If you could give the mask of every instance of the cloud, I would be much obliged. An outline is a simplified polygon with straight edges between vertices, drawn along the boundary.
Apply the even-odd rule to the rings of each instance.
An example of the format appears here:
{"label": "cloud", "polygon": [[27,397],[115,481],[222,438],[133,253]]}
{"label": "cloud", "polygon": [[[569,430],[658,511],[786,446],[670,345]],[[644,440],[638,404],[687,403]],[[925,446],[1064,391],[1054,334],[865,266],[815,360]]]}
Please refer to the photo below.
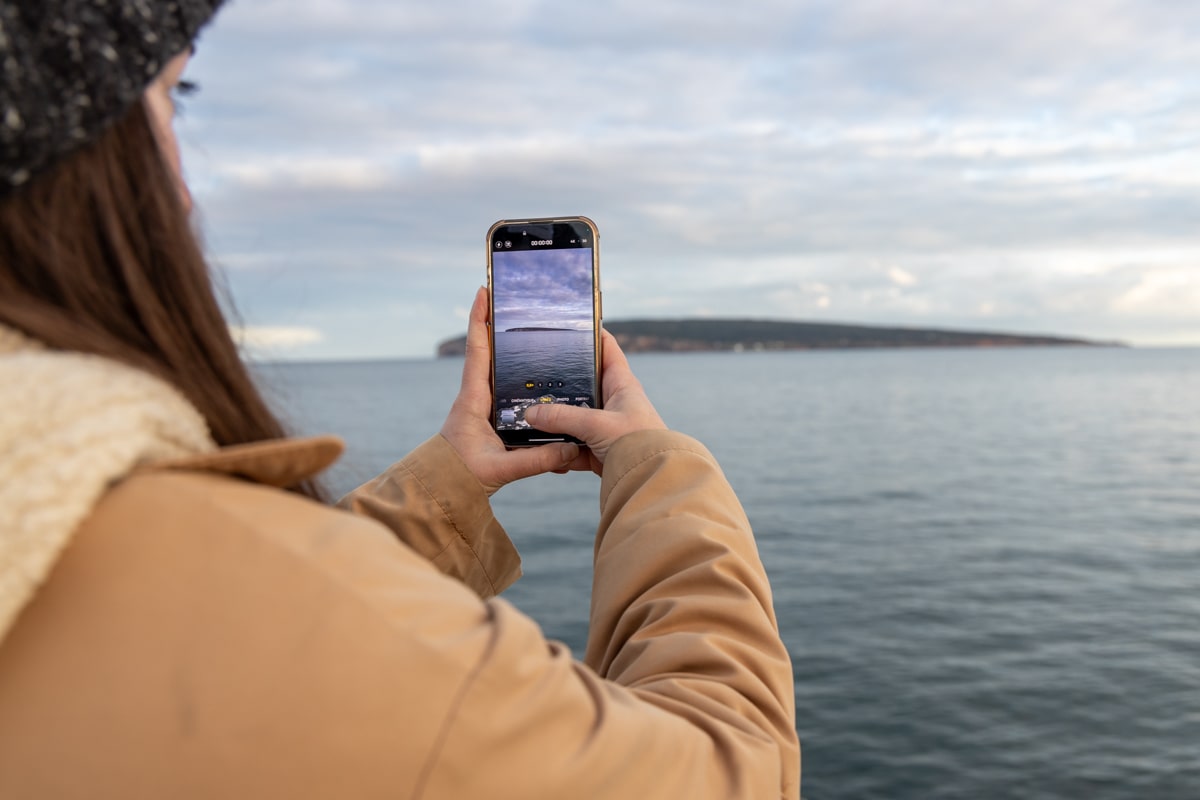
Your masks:
{"label": "cloud", "polygon": [[[752,11],[716,2],[610,0],[580,5],[472,0],[415,8],[377,0],[262,0],[228,5],[204,36],[191,73],[204,88],[181,125],[187,163],[213,258],[225,267],[237,305],[251,323],[282,320],[318,327],[327,337],[292,352],[316,355],[424,355],[462,324],[455,315],[484,279],[484,231],[498,218],[584,213],[599,222],[608,316],[791,314],[893,324],[1002,325],[1156,342],[1194,330],[1200,196],[1200,49],[1200,10],[1165,0],[1112,0],[953,5],[924,0],[756,1]],[[357,334],[363,318],[388,337]],[[1182,286],[1160,291],[1166,269]],[[1153,254],[1182,254],[1168,265]]]}
{"label": "cloud", "polygon": [[1135,316],[1165,316],[1174,318],[1181,322],[1190,321],[1193,326],[1200,327],[1197,311],[1200,307],[1200,258],[1185,265],[1125,267],[1122,271],[1128,278],[1129,287],[1112,299],[1110,306],[1116,314]]}
{"label": "cloud", "polygon": [[551,327],[592,330],[593,298],[593,276],[592,249],[574,250],[555,250],[503,251],[494,253],[492,263],[493,285],[493,319],[497,331],[518,327]]}
{"label": "cloud", "polygon": [[896,266],[892,266],[887,271],[888,277],[894,284],[900,287],[909,287],[914,285],[918,282],[916,277],[906,270]]}
{"label": "cloud", "polygon": [[251,160],[232,162],[215,170],[217,179],[223,182],[227,181],[244,189],[290,187],[308,187],[320,190],[343,190],[358,191],[385,187],[391,184],[389,170],[377,160],[358,157],[323,157],[301,156],[267,158],[260,156]]}
{"label": "cloud", "polygon": [[325,338],[320,331],[312,328],[280,326],[231,326],[231,333],[240,348],[257,358],[266,358],[283,355],[288,351],[321,342]]}

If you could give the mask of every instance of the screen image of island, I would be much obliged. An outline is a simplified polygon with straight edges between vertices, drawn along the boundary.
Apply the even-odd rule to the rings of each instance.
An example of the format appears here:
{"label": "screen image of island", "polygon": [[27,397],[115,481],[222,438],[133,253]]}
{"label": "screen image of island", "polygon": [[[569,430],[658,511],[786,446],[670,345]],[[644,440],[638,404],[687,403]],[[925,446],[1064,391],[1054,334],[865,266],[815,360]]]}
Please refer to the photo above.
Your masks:
{"label": "screen image of island", "polygon": [[519,430],[531,428],[524,420],[524,410],[535,403],[562,403],[592,407],[596,405],[594,346],[592,249],[588,248],[502,251],[492,255],[495,423],[498,430]]}

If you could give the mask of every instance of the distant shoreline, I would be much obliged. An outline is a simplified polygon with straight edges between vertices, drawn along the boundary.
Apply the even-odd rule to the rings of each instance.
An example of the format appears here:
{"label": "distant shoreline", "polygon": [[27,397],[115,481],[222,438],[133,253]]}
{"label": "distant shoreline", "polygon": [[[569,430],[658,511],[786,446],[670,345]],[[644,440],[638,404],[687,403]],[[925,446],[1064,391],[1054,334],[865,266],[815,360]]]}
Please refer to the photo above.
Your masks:
{"label": "distant shoreline", "polygon": [[504,330],[503,333],[514,332],[550,332],[563,331],[574,332],[578,329],[549,327],[517,327]]}
{"label": "distant shoreline", "polygon": [[[711,352],[718,351],[749,352],[809,350],[971,347],[980,348],[1058,346],[1097,347],[1124,347],[1124,343],[1049,335],[1024,335],[995,332],[908,328],[748,319],[691,319],[669,320],[634,319],[605,322],[605,326],[626,352]],[[462,356],[465,352],[465,335],[440,342],[436,352],[438,357]],[[504,332],[555,330],[544,328],[511,328]]]}

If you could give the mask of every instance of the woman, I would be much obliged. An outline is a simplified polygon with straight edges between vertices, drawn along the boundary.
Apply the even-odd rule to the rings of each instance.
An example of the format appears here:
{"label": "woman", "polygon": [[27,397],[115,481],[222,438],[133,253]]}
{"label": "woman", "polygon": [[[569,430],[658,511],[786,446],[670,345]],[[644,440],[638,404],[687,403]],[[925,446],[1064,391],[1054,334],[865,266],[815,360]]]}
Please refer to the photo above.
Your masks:
{"label": "woman", "polygon": [[[507,452],[490,429],[485,297],[476,294],[461,390],[440,433],[334,508],[322,504],[313,480],[342,450],[336,438],[286,439],[238,359],[187,221],[189,202],[171,126],[171,101],[195,37],[221,0],[7,0],[0,8],[0,139],[0,573],[0,797],[799,797],[790,661],[776,631],[769,590],[744,513],[712,457],[695,440],[666,430],[611,336],[604,339],[605,410],[538,407],[537,427],[572,434],[586,443]],[[515,550],[491,513],[487,496],[512,479],[564,469],[593,469],[602,479],[589,640],[582,664],[496,594],[520,575]]]}

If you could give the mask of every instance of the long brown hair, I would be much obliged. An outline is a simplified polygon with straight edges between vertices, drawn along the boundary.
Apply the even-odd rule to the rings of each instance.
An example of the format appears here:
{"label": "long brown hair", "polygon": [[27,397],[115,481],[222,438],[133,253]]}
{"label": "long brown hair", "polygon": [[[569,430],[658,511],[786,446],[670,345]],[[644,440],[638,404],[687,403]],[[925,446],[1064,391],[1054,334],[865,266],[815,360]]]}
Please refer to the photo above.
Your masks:
{"label": "long brown hair", "polygon": [[[164,161],[144,106],[137,102],[128,114],[97,140],[0,202],[0,321],[53,348],[92,353],[118,360],[157,375],[178,388],[206,418],[216,444],[224,446],[283,437],[284,427],[269,410],[242,361],[213,290],[211,276],[170,171]],[[292,490],[322,500],[321,489],[306,481]]]}

